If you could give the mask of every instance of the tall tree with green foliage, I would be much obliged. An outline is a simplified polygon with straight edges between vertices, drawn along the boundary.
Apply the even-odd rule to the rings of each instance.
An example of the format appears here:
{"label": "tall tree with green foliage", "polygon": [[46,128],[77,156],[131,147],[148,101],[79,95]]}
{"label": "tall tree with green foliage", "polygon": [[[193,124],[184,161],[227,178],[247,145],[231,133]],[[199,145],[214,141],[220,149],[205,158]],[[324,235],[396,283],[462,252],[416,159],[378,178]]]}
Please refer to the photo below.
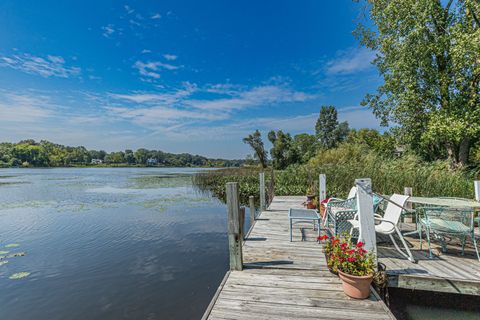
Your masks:
{"label": "tall tree with green foliage", "polygon": [[284,133],[281,129],[277,132],[272,130],[268,134],[268,138],[272,145],[270,152],[272,159],[273,168],[281,170],[284,169],[291,164],[298,162],[299,158],[299,155],[293,145],[293,139],[289,133]]}
{"label": "tall tree with green foliage", "polygon": [[317,138],[319,142],[323,147],[328,148],[332,148],[345,139],[347,135],[349,130],[347,122],[338,123],[338,116],[336,108],[333,106],[322,106],[320,110],[319,117],[316,123],[315,130]]}
{"label": "tall tree with green foliage", "polygon": [[447,157],[454,163],[462,165],[467,163],[471,146],[479,140],[480,134],[480,2],[476,0],[404,0],[400,1],[380,0],[367,0],[365,4],[369,21],[359,24],[356,33],[362,44],[377,52],[374,62],[385,82],[378,88],[376,93],[367,95],[364,101],[385,124],[392,122],[398,125],[401,138],[416,151],[431,159]]}
{"label": "tall tree with green foliage", "polygon": [[267,167],[267,154],[265,150],[263,141],[261,135],[260,131],[257,129],[254,133],[249,135],[243,139],[244,143],[249,145],[254,151],[254,156],[260,163],[263,169]]}

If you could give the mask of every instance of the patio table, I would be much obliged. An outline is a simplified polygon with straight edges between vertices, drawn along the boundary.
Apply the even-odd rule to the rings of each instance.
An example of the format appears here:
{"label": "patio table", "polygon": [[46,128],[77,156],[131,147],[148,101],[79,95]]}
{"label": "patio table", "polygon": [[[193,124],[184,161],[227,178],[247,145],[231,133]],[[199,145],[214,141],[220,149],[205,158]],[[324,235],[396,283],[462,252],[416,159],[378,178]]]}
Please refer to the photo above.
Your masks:
{"label": "patio table", "polygon": [[291,208],[290,207],[288,217],[289,215],[289,224],[290,238],[290,242],[292,242],[292,232],[294,221],[295,220],[297,220],[297,222],[310,221],[314,222],[314,231],[316,226],[318,230],[318,235],[320,235],[320,224],[321,218],[317,210],[313,209],[295,209]]}
{"label": "patio table", "polygon": [[[431,206],[448,207],[457,209],[461,209],[470,208],[476,211],[480,210],[480,202],[474,200],[468,199],[457,198],[439,197],[416,197],[412,196],[406,201],[413,204],[417,204],[421,206]],[[416,230],[405,233],[404,235],[408,235],[418,233],[420,230],[418,213],[419,212],[415,211],[416,221]]]}

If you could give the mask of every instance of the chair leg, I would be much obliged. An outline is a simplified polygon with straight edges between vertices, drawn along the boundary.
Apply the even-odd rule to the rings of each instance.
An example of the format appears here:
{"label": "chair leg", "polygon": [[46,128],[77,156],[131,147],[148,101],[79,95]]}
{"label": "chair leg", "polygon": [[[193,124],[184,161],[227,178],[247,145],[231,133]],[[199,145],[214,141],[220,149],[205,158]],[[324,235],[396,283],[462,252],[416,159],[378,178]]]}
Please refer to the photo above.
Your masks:
{"label": "chair leg", "polygon": [[465,254],[464,250],[465,252],[465,248],[466,240],[467,236],[465,234],[462,239],[462,251],[461,255],[463,256]]}
{"label": "chair leg", "polygon": [[429,228],[426,228],[426,233],[428,245],[429,255],[430,260],[432,258],[433,258],[431,250],[430,236],[430,232]]}
{"label": "chair leg", "polygon": [[407,252],[407,254],[404,253],[400,248],[396,242],[392,234],[389,234],[389,236],[395,247],[397,251],[401,254],[406,258],[412,262],[416,262],[415,261],[403,237],[397,228],[395,228],[398,235],[401,240],[403,245],[405,248]]}
{"label": "chair leg", "polygon": [[420,226],[419,233],[420,247],[420,251],[422,251],[423,247],[422,231],[422,226]]}
{"label": "chair leg", "polygon": [[472,235],[472,241],[475,248],[475,249],[477,256],[478,261],[480,261],[480,256],[476,241],[475,234],[473,230]]}

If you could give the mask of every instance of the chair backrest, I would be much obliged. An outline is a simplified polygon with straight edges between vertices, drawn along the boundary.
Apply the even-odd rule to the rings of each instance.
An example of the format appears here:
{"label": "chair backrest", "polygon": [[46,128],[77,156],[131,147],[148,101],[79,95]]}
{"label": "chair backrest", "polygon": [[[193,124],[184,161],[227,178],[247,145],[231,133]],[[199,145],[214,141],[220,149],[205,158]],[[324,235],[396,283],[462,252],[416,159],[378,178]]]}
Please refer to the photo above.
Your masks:
{"label": "chair backrest", "polygon": [[355,186],[351,188],[348,194],[347,199],[350,199],[356,197],[357,189]]}
{"label": "chair backrest", "polygon": [[465,228],[460,225],[461,224],[466,227],[467,227],[469,231],[473,231],[475,226],[473,217],[474,215],[474,210],[470,208],[462,208],[440,207],[423,207],[421,210],[425,218],[425,222],[433,229],[437,228],[437,227],[443,231],[460,232],[465,232]]}
{"label": "chair backrest", "polygon": [[397,194],[393,194],[389,199],[391,201],[389,201],[383,217],[383,219],[390,221],[395,224],[397,224],[400,218],[401,214],[404,209],[405,204],[409,196]]}

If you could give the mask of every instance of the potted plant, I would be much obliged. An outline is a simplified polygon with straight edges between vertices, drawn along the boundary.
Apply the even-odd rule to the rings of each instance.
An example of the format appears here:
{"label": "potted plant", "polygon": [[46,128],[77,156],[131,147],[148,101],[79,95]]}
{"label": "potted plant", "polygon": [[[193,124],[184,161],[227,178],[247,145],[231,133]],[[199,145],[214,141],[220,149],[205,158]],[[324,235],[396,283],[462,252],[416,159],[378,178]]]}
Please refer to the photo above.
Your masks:
{"label": "potted plant", "polygon": [[316,209],[317,207],[318,202],[316,199],[316,195],[315,188],[311,186],[307,188],[307,196],[306,194],[307,199],[304,203],[308,210],[309,209]]}
{"label": "potted plant", "polygon": [[324,249],[327,259],[327,265],[332,272],[337,272],[342,282],[343,289],[344,293],[350,297],[358,299],[365,299],[369,297],[370,293],[370,285],[373,279],[374,273],[374,257],[372,253],[365,250],[362,241],[356,244],[352,244],[350,236],[346,236],[342,238],[323,236],[317,239],[326,242]]}

